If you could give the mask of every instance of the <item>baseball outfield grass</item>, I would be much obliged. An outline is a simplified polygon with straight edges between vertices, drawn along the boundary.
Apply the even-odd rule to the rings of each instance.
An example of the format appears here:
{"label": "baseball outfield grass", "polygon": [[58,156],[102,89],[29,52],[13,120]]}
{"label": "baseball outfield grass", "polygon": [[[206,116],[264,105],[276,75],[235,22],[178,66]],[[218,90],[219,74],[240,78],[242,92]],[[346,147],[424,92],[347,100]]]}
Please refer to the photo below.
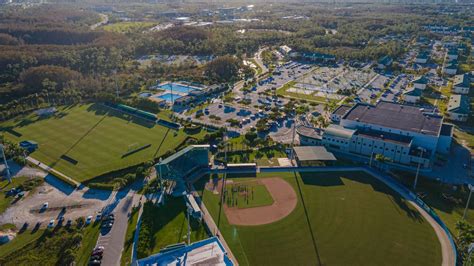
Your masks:
{"label": "baseball outfield grass", "polygon": [[228,223],[223,210],[219,213],[219,196],[203,188],[204,181],[197,182],[196,187],[202,194],[204,202],[208,210],[218,224],[225,239],[241,265],[441,265],[441,247],[434,231],[428,222],[407,202],[383,183],[364,173],[356,172],[345,172],[343,173],[279,173],[259,174],[257,178],[274,177],[281,177],[292,185],[298,196],[297,206],[290,215],[275,223],[259,226],[235,226]]}
{"label": "baseball outfield grass", "polygon": [[[47,118],[41,118],[33,114],[5,122],[0,125],[0,134],[4,134],[8,139],[18,142],[25,140],[33,140],[39,144],[39,149],[31,154],[32,157],[81,182],[111,171],[120,169],[159,157],[168,151],[176,148],[189,136],[181,130],[175,131],[163,126],[148,122],[114,110],[99,104],[88,104],[59,108],[55,115]],[[146,147],[134,153],[128,154],[126,153],[140,148]],[[200,138],[204,133],[199,133],[191,137]]]}

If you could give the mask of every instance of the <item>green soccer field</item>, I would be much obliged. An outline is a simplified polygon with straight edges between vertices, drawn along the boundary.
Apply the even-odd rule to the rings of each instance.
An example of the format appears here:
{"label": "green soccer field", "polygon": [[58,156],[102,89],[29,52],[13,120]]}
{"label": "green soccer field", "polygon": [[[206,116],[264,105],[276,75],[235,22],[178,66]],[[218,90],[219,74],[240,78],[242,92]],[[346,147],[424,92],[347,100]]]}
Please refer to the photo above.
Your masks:
{"label": "green soccer field", "polygon": [[281,220],[270,224],[257,226],[235,226],[229,224],[223,211],[219,213],[219,196],[204,189],[202,179],[195,187],[202,193],[204,203],[218,225],[225,239],[241,265],[441,265],[441,246],[432,227],[415,209],[383,183],[364,173],[354,172],[340,173],[273,173],[259,174],[257,178],[274,177],[281,177],[292,185],[298,196],[298,204],[291,214]]}
{"label": "green soccer field", "polygon": [[[0,132],[5,134],[7,138],[14,141],[31,140],[39,142],[39,149],[31,154],[32,157],[81,182],[85,181],[110,171],[120,169],[159,157],[168,151],[176,148],[189,136],[181,130],[175,131],[122,113],[98,104],[88,104],[69,107],[60,108],[54,116],[42,119],[33,114],[0,124]],[[152,146],[127,156],[127,152],[148,144]],[[199,133],[193,137],[199,138],[203,135]]]}

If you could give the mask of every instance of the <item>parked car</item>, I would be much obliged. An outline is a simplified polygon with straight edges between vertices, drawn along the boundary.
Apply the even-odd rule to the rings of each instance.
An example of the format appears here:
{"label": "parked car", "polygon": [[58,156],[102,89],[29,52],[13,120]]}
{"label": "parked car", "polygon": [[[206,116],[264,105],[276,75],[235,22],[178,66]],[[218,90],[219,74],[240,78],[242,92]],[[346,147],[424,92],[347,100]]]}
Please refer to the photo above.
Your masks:
{"label": "parked car", "polygon": [[87,225],[91,223],[92,221],[93,216],[92,218],[92,216],[88,216],[86,219],[85,224]]}
{"label": "parked car", "polygon": [[49,222],[47,227],[49,228],[53,228],[55,224],[55,220],[53,219],[51,220],[49,221],[51,222]]}

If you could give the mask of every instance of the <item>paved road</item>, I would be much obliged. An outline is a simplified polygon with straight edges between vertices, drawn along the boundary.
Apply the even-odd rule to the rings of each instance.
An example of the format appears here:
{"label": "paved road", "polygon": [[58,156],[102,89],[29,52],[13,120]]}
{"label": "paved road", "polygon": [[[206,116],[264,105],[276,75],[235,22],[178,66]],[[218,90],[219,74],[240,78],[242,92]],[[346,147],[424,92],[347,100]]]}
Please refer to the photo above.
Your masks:
{"label": "paved road", "polygon": [[99,14],[101,18],[101,20],[97,23],[90,26],[91,31],[92,30],[94,30],[98,27],[102,25],[103,25],[107,24],[109,19],[107,15],[105,14]]}
{"label": "paved road", "polygon": [[104,246],[104,253],[103,257],[102,264],[107,266],[120,265],[121,257],[125,241],[125,235],[127,230],[128,224],[129,213],[131,212],[131,208],[137,203],[140,196],[135,194],[135,192],[131,192],[127,193],[123,199],[120,199],[120,191],[115,198],[119,200],[119,202],[113,212],[115,219],[114,224],[109,232],[102,232],[98,239],[97,246]]}

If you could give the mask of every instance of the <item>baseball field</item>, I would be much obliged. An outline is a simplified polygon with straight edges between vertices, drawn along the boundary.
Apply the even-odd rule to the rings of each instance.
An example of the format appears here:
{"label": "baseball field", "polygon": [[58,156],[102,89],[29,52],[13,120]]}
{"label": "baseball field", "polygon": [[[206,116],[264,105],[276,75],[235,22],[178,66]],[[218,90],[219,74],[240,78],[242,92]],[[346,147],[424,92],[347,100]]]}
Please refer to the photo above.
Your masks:
{"label": "baseball field", "polygon": [[[227,179],[234,185],[251,181],[264,183],[275,202],[269,206],[260,206],[246,209],[230,206],[226,203],[220,208],[219,178],[205,178],[195,184],[208,210],[212,215],[222,234],[240,265],[440,265],[442,260],[440,243],[431,225],[423,218],[419,212],[399,195],[384,184],[370,175],[360,172],[342,172],[338,173],[272,173],[258,174],[256,178],[237,178]],[[273,221],[269,222],[267,212],[272,206],[277,213],[279,208],[287,208],[273,216]],[[240,213],[238,221],[233,218],[232,212],[249,209],[249,213]],[[253,225],[241,225],[240,221],[252,218]],[[285,203],[294,201],[293,205]]]}
{"label": "baseball field", "polygon": [[[59,108],[55,114],[49,117],[43,118],[33,114],[25,116],[0,124],[0,134],[4,134],[7,139],[18,142],[25,140],[31,140],[37,142],[40,147],[30,156],[81,182],[87,180],[110,171],[120,169],[159,157],[168,151],[176,148],[189,136],[181,130],[177,131],[120,112],[99,104],[87,104]],[[193,137],[199,138],[201,134],[199,133]]]}

